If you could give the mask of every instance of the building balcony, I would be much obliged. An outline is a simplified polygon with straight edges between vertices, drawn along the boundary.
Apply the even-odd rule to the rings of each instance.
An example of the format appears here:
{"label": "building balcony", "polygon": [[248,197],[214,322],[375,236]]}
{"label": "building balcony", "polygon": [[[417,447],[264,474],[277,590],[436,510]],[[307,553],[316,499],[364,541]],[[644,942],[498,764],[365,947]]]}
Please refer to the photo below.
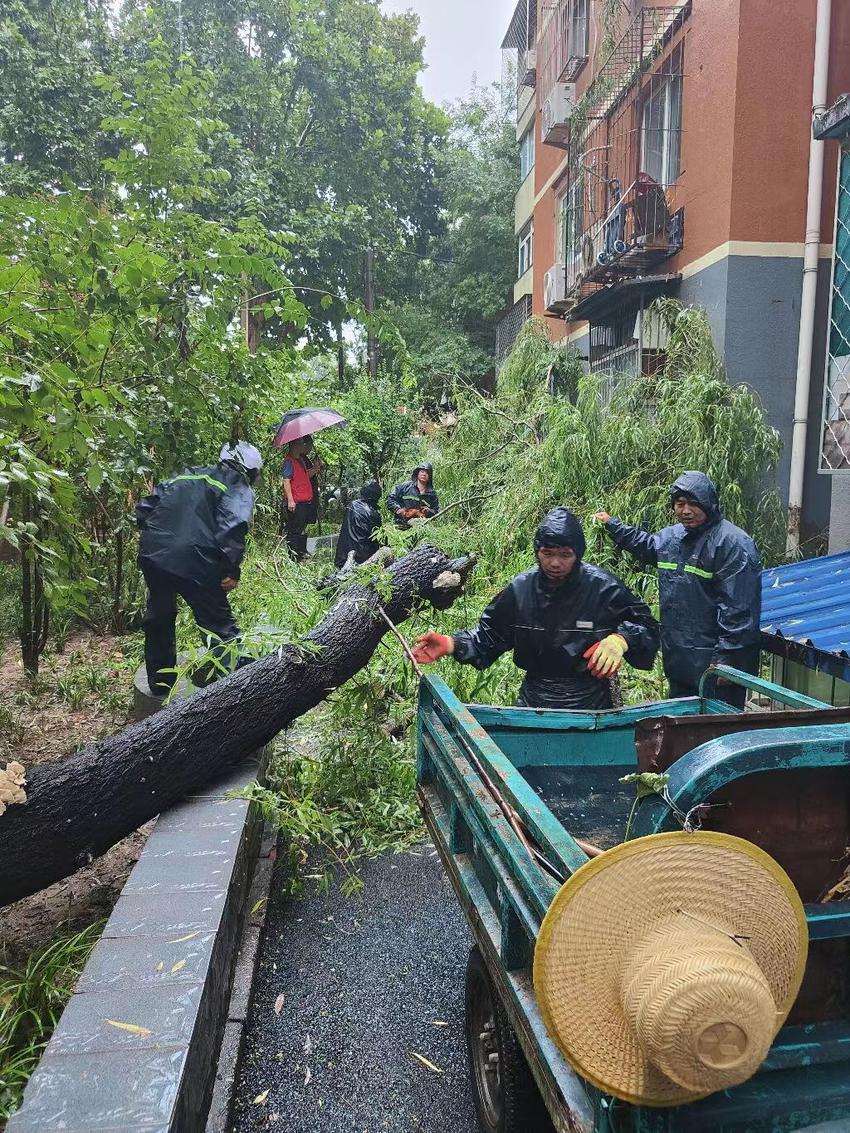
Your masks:
{"label": "building balcony", "polygon": [[517,86],[534,88],[536,83],[537,59],[536,49],[532,47],[517,53]]}
{"label": "building balcony", "polygon": [[[537,0],[518,0],[501,45],[502,49],[504,67],[513,72],[517,90],[518,117],[528,103],[528,91],[535,89],[537,78],[537,53],[536,49],[537,27]],[[506,76],[503,70],[503,81]]]}
{"label": "building balcony", "polygon": [[684,236],[684,214],[682,209],[674,211],[674,189],[665,191],[656,181],[645,173],[641,173],[603,219],[585,231],[573,247],[569,248],[565,267],[566,279],[565,288],[566,296],[561,308],[564,312],[597,290],[624,279],[647,275],[661,262],[682,249]]}

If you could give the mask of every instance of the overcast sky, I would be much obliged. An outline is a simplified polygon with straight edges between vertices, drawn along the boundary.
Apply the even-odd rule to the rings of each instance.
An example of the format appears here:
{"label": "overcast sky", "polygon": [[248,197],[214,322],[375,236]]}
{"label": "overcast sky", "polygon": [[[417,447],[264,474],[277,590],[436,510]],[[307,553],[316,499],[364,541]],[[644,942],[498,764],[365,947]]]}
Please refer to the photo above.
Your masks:
{"label": "overcast sky", "polygon": [[485,85],[499,78],[501,67],[500,45],[517,0],[383,0],[384,10],[394,13],[412,10],[420,16],[420,32],[426,39],[425,56],[427,68],[422,79],[423,90],[428,98],[439,103],[467,94],[476,75],[479,85]]}

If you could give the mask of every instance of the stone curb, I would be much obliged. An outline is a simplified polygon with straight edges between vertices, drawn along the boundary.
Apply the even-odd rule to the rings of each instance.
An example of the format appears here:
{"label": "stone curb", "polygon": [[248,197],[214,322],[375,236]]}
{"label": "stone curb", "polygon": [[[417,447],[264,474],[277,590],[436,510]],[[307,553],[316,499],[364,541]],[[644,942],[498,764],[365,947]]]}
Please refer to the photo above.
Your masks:
{"label": "stone curb", "polygon": [[254,981],[265,931],[268,905],[277,854],[277,831],[267,824],[247,903],[241,940],[235,968],[231,996],[216,1073],[214,1090],[204,1133],[230,1133],[235,1097],[237,1075],[241,1061],[248,1015],[252,1004]]}
{"label": "stone curb", "polygon": [[[213,1094],[220,1048],[234,1009],[231,999],[243,921],[258,944],[261,925],[251,922],[249,896],[252,885],[270,884],[272,856],[254,873],[264,831],[259,808],[245,799],[226,797],[227,792],[249,785],[263,770],[265,753],[245,761],[202,795],[190,797],[158,819],[24,1093],[22,1108],[8,1121],[7,1133],[98,1133],[118,1130],[136,1133],[190,1133],[203,1130]],[[239,986],[246,1008],[253,968],[244,958]]]}

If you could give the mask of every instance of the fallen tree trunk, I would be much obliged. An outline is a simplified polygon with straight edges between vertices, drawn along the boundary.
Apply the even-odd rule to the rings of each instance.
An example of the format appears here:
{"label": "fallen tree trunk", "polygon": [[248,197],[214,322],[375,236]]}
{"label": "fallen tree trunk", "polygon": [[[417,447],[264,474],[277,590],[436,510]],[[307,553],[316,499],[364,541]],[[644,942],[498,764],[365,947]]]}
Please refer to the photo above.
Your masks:
{"label": "fallen tree trunk", "polygon": [[365,666],[388,628],[380,606],[394,623],[406,619],[419,597],[445,609],[459,593],[473,560],[450,561],[438,549],[426,544],[393,565],[381,576],[380,598],[373,585],[354,584],[340,594],[322,621],[305,637],[304,645],[288,645],[120,733],[57,762],[34,766],[27,774],[26,803],[10,805],[0,816],[0,906],[37,891],[75,871],[163,810],[234,767]]}

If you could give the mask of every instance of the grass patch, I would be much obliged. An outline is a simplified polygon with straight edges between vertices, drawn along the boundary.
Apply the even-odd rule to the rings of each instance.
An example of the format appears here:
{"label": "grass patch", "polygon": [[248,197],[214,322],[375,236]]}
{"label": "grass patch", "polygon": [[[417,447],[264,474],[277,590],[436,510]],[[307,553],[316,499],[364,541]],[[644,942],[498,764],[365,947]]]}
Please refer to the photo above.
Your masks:
{"label": "grass patch", "polygon": [[103,921],[74,934],[63,934],[44,948],[32,954],[24,967],[17,970],[0,965],[0,1120],[8,1118],[19,1107],[25,1085],[36,1066],[91,951],[102,931]]}

